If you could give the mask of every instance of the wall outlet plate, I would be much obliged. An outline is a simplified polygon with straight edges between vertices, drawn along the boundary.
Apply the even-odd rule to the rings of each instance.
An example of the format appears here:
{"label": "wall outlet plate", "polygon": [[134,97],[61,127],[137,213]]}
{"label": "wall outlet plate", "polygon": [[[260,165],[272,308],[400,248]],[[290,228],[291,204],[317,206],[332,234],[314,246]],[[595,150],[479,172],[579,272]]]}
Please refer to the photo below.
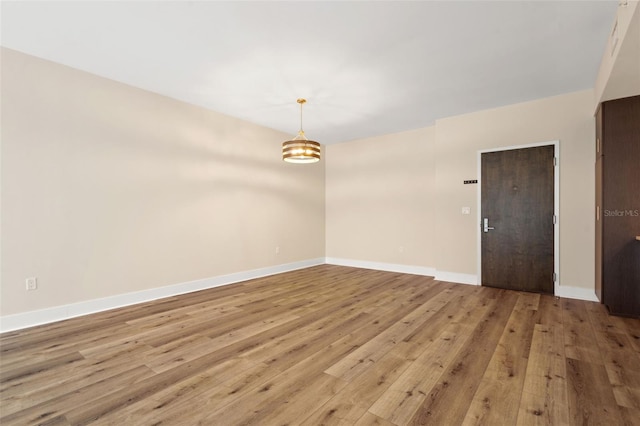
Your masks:
{"label": "wall outlet plate", "polygon": [[35,277],[30,277],[26,279],[26,290],[29,291],[37,290],[37,278]]}

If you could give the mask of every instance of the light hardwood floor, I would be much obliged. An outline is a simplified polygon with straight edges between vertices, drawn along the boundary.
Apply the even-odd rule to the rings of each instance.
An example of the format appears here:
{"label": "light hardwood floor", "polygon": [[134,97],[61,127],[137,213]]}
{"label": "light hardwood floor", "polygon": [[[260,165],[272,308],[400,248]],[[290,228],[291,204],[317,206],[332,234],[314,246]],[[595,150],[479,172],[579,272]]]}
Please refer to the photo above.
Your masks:
{"label": "light hardwood floor", "polygon": [[427,277],[326,265],[166,299],[1,335],[0,424],[5,425],[160,425],[243,425],[392,425],[419,424],[442,425],[640,425],[640,321],[609,316],[601,304],[540,295],[439,282]]}

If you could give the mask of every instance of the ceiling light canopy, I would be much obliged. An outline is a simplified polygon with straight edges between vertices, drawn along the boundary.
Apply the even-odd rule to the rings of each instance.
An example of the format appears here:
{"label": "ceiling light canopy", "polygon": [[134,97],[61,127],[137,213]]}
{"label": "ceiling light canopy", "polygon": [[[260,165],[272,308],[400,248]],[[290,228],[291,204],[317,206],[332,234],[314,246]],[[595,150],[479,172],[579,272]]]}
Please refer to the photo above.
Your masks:
{"label": "ceiling light canopy", "polygon": [[300,129],[297,136],[291,140],[283,142],[282,147],[282,155],[284,161],[292,163],[314,163],[319,161],[321,157],[320,143],[307,139],[302,128],[302,107],[306,100],[301,98],[296,100],[300,105]]}

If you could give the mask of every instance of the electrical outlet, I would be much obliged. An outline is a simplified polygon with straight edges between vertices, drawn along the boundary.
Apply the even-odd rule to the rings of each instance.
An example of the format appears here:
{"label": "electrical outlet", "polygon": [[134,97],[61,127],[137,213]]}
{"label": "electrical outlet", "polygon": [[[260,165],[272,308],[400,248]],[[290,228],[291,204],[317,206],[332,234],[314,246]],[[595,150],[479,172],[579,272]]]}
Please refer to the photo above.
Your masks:
{"label": "electrical outlet", "polygon": [[463,215],[469,215],[470,213],[470,207],[462,207],[462,210],[461,211]]}
{"label": "electrical outlet", "polygon": [[275,248],[275,253],[277,256],[280,252],[280,248],[281,247],[277,246]]}
{"label": "electrical outlet", "polygon": [[404,248],[405,247],[401,246],[399,248],[399,253],[404,253]]}
{"label": "electrical outlet", "polygon": [[31,277],[26,279],[26,290],[29,291],[37,290],[37,278],[35,277]]}

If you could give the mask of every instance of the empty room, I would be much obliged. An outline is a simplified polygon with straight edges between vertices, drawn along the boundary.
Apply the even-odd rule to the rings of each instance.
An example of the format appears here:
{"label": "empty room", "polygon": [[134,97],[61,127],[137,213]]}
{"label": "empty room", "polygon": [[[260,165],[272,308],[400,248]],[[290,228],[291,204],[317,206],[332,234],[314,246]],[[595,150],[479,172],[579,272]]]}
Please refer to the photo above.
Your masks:
{"label": "empty room", "polygon": [[636,1],[2,1],[0,14],[0,425],[640,425],[640,3]]}

